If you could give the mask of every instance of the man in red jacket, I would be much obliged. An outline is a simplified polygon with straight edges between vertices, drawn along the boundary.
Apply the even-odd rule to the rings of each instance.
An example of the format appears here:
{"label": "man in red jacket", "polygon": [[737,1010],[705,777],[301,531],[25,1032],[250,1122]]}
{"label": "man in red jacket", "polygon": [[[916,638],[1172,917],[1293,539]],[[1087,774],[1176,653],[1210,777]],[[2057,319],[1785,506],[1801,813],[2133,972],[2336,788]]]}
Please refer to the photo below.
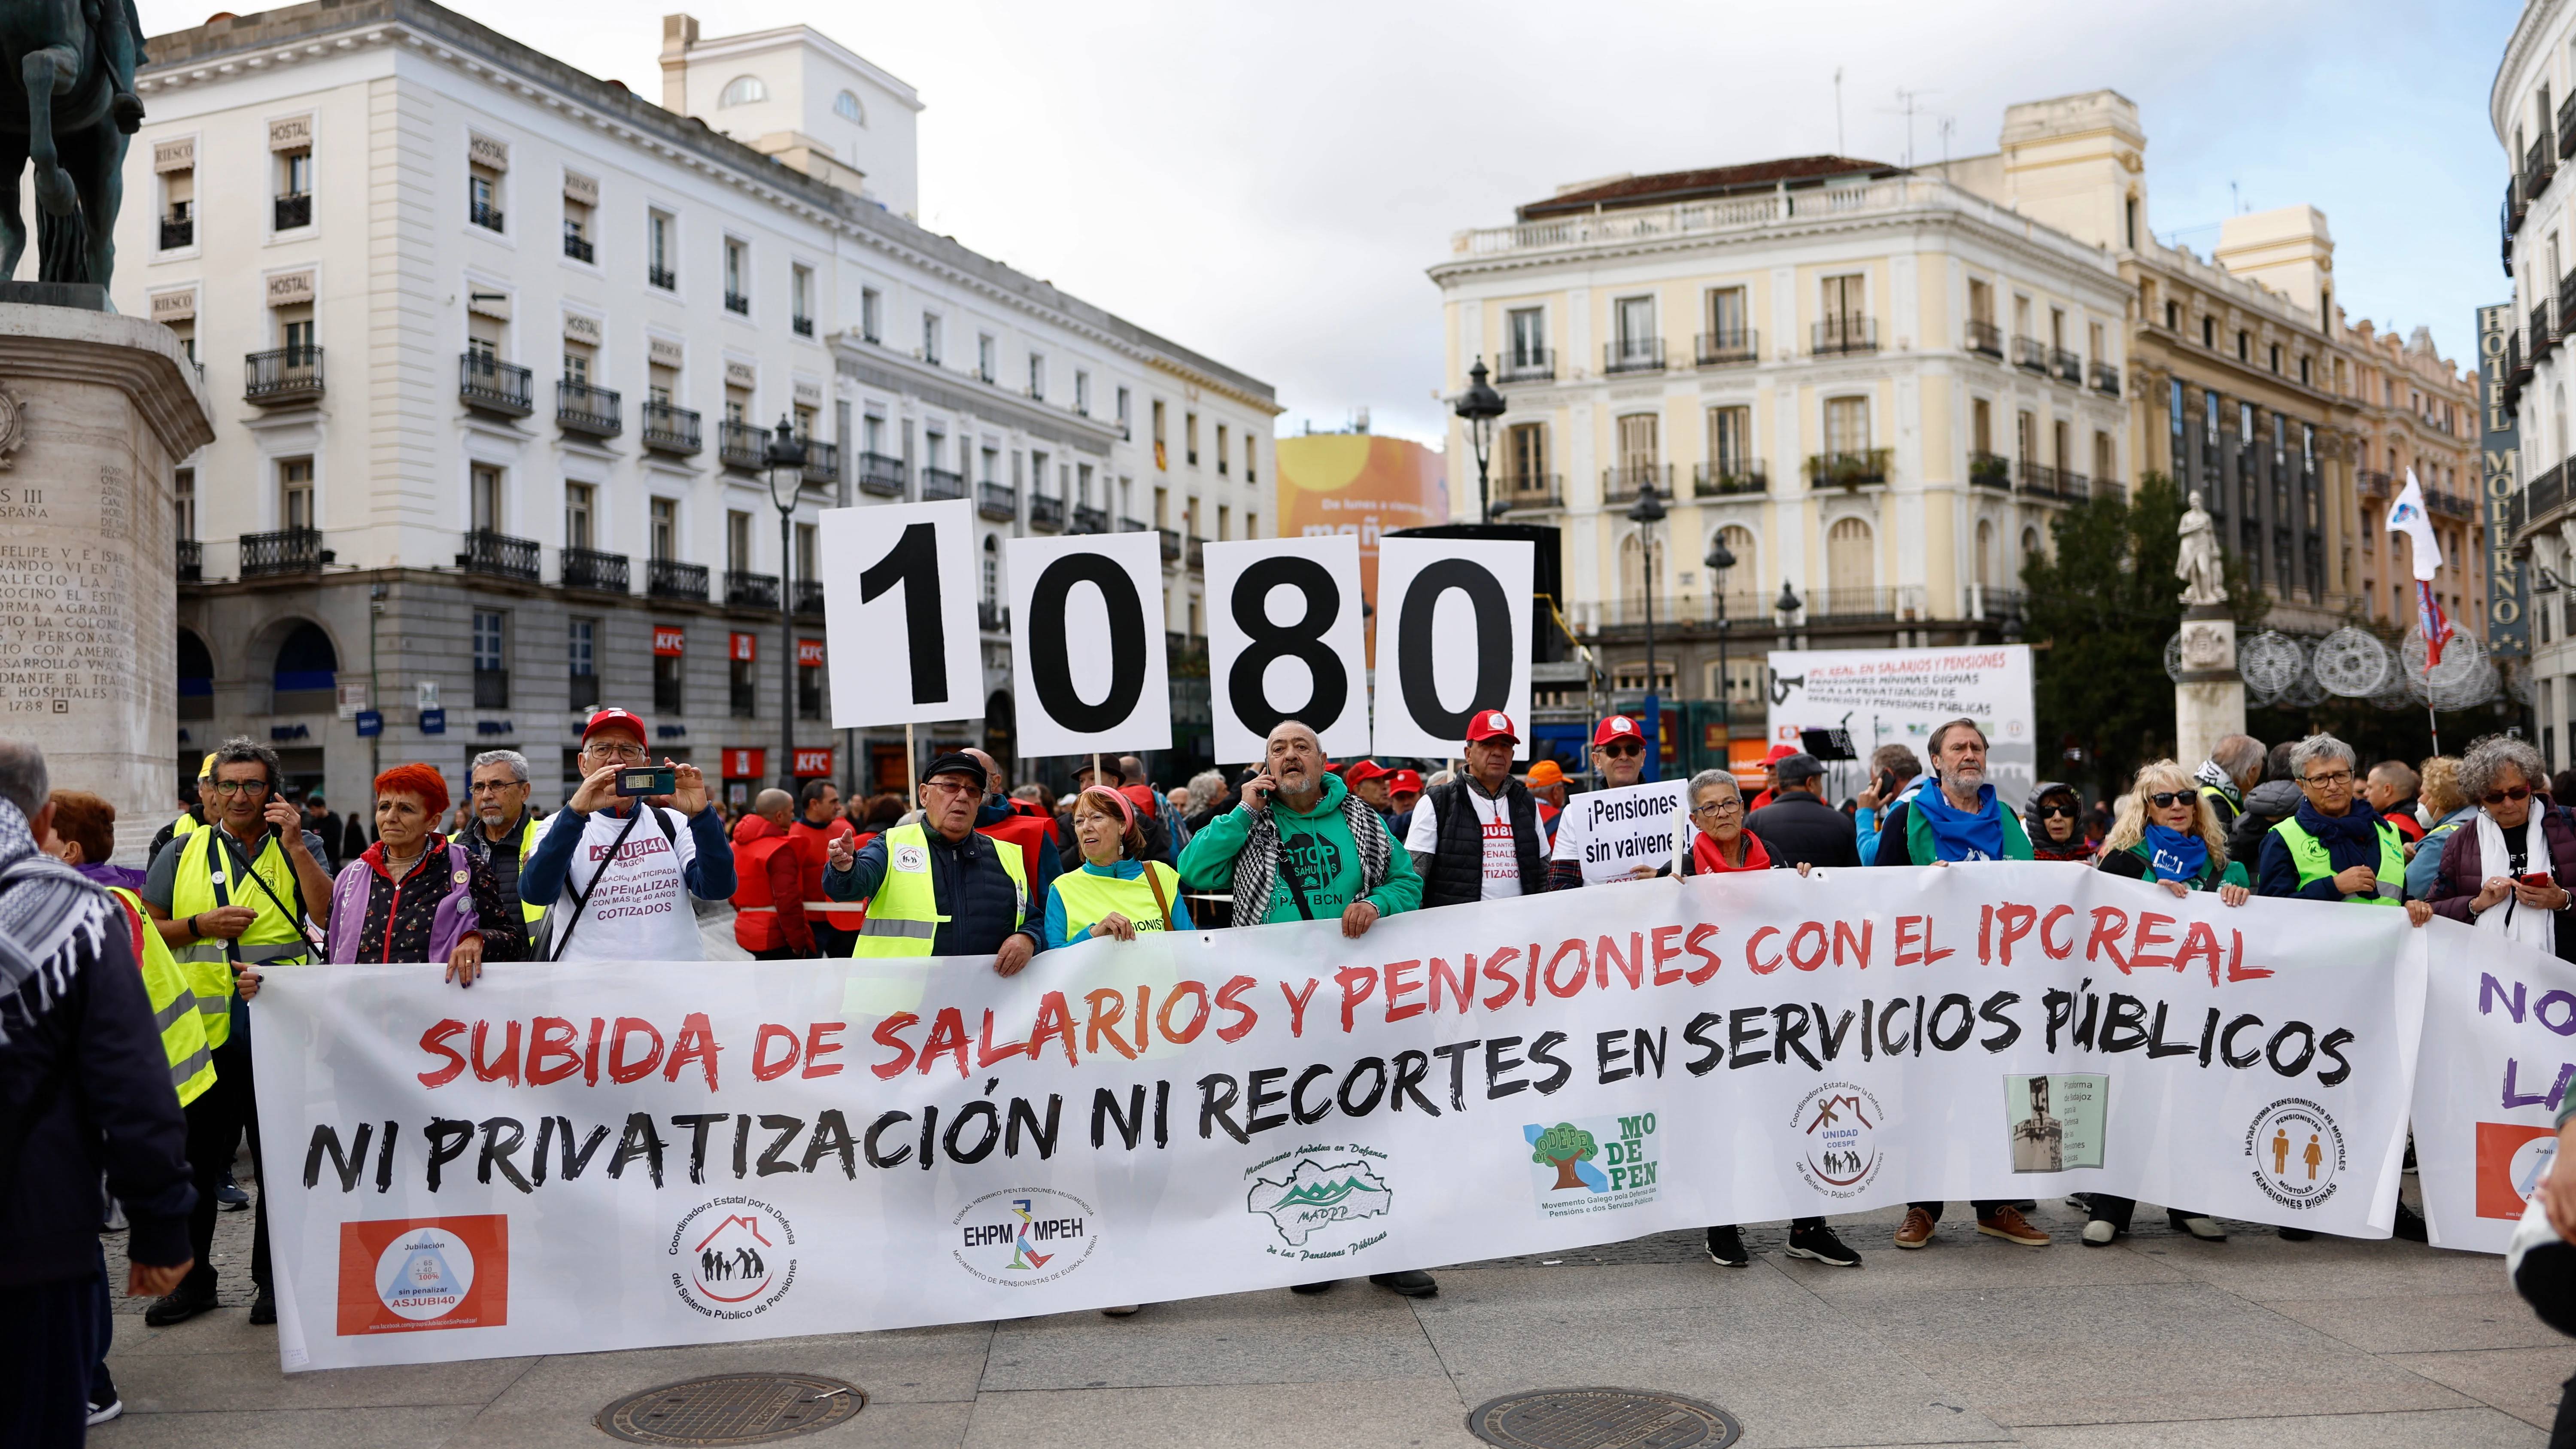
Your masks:
{"label": "man in red jacket", "polygon": [[788,837],[795,802],[783,789],[766,789],[755,799],[753,812],[742,817],[731,836],[738,889],[731,899],[737,911],[734,927],[736,943],[760,961],[809,958],[820,955],[803,907],[804,883],[799,858]]}
{"label": "man in red jacket", "polygon": [[[820,885],[832,838],[857,835],[856,828],[841,814],[838,788],[828,779],[807,780],[801,791],[800,813],[788,830],[788,840],[802,874],[802,901],[815,906],[827,902]],[[828,909],[812,908],[806,912],[820,956],[848,957],[866,916],[863,906]]]}
{"label": "man in red jacket", "polygon": [[1007,774],[985,750],[969,747],[961,752],[975,759],[986,771],[987,794],[978,811],[976,830],[991,839],[1018,847],[1023,853],[1026,879],[1032,883],[1032,899],[1042,898],[1034,883],[1040,879],[1039,855],[1053,856],[1062,846],[1055,819],[1038,808],[1035,803],[1010,797]]}

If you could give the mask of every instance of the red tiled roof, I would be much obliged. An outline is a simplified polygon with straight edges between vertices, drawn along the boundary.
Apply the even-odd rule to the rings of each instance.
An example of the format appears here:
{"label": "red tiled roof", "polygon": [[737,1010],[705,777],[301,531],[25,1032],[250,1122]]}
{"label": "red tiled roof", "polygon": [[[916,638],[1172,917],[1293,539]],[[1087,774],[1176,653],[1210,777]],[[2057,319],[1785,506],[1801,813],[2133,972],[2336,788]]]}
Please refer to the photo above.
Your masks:
{"label": "red tiled roof", "polygon": [[1777,159],[1747,164],[1631,177],[1584,188],[1518,207],[1517,216],[1522,222],[1601,208],[1624,208],[1675,203],[1773,187],[1784,180],[1792,184],[1865,173],[1874,179],[1899,172],[1900,168],[1879,162],[1829,155]]}

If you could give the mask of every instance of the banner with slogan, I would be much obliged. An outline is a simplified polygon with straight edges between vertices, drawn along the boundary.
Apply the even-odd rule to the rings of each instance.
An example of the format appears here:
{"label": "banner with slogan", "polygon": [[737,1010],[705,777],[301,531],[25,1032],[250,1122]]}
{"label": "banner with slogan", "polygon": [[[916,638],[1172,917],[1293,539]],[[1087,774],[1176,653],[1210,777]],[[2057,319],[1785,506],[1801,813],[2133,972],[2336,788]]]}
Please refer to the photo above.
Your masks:
{"label": "banner with slogan", "polygon": [[2430,1241],[2438,1246],[2502,1254],[2539,1178],[2550,1168],[2557,1142],[2554,1118],[2576,1080],[2576,966],[2466,925],[2437,918],[2424,929],[2449,948],[2433,951],[2426,986],[2424,1041],[2413,1108],[2415,1149]]}
{"label": "banner with slogan", "polygon": [[2238,909],[2057,863],[1798,877],[1789,871],[1642,881],[1387,917],[1356,942],[1329,921],[1098,942],[1043,954],[1012,979],[965,959],[494,965],[469,992],[442,983],[436,965],[273,970],[254,1035],[284,1367],[290,1370],[774,1337],[1013,1317],[1248,1290],[1629,1239],[1650,1232],[1941,1200],[2108,1191],[2207,1213],[2385,1237],[2398,1186],[2431,931],[2409,931],[2401,914],[2259,900]]}
{"label": "banner with slogan", "polygon": [[1586,884],[1600,884],[1650,875],[1672,863],[1677,847],[1686,851],[1697,834],[1688,823],[1684,780],[1673,780],[1591,791],[1570,798],[1556,827],[1561,833],[1571,829]]}

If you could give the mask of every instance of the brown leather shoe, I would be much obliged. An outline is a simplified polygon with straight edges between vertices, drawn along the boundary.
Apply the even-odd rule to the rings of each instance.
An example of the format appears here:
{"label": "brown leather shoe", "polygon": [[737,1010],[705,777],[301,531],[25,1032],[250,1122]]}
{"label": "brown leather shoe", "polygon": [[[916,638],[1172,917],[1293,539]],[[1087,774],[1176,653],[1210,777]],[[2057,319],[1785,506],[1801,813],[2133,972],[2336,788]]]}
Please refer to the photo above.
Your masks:
{"label": "brown leather shoe", "polygon": [[1910,1207],[1907,1214],[1894,1236],[1894,1245],[1901,1249],[1919,1249],[1925,1247],[1933,1235],[1936,1224],[1928,1212],[1918,1207]]}
{"label": "brown leather shoe", "polygon": [[2030,1224],[2017,1207],[2006,1205],[1991,1216],[1978,1219],[1978,1232],[2028,1246],[2046,1246],[2052,1241],[2050,1235]]}

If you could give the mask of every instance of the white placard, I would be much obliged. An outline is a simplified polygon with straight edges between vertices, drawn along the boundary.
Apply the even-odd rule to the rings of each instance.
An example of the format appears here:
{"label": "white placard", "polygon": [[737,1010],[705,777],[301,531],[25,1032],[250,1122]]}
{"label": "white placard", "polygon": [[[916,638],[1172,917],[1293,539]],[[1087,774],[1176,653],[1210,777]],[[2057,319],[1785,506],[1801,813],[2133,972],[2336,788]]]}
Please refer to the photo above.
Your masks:
{"label": "white placard", "polygon": [[971,718],[983,713],[973,553],[974,511],[966,500],[825,510],[819,517],[834,728],[855,728]]}
{"label": "white placard", "polygon": [[2557,1112],[2571,1083],[2571,1035],[2576,1035],[2576,967],[2491,931],[2438,917],[2423,928],[2432,943],[2412,1117],[2419,1164],[2418,1180],[2433,1246],[2502,1254],[2540,1177],[2554,1168]]}
{"label": "white placard", "polygon": [[1581,793],[1570,798],[1556,823],[1560,841],[1572,841],[1587,886],[1650,875],[1672,862],[1678,834],[1685,850],[1697,834],[1688,824],[1684,794],[1685,780],[1677,779]]}
{"label": "white placard", "polygon": [[1207,544],[1205,551],[1214,753],[1220,762],[1251,762],[1263,759],[1268,731],[1282,719],[1295,718],[1316,729],[1327,757],[1362,756],[1370,751],[1366,654],[1358,538],[1353,534]]}
{"label": "white placard", "polygon": [[1971,648],[1770,652],[1770,734],[1773,741],[1803,748],[1801,730],[1847,729],[1859,764],[1835,766],[1829,800],[1858,791],[1870,754],[1881,744],[1903,743],[1928,765],[1929,733],[1940,724],[1959,717],[1975,718],[1989,742],[1988,771],[2000,801],[2017,810],[2039,779],[2030,647],[2026,645],[1992,645]]}
{"label": "white placard", "polygon": [[1522,732],[1522,754],[1527,752],[1531,690],[1530,650],[1534,547],[1527,542],[1387,537],[1379,545],[1374,746],[1379,753],[1406,756],[1455,756],[1463,750],[1466,719],[1479,709],[1501,708]]}
{"label": "white placard", "polygon": [[1018,753],[1023,757],[1169,749],[1172,740],[1159,537],[1150,531],[1057,538],[1017,538],[1006,544],[1012,603],[1012,640]]}

